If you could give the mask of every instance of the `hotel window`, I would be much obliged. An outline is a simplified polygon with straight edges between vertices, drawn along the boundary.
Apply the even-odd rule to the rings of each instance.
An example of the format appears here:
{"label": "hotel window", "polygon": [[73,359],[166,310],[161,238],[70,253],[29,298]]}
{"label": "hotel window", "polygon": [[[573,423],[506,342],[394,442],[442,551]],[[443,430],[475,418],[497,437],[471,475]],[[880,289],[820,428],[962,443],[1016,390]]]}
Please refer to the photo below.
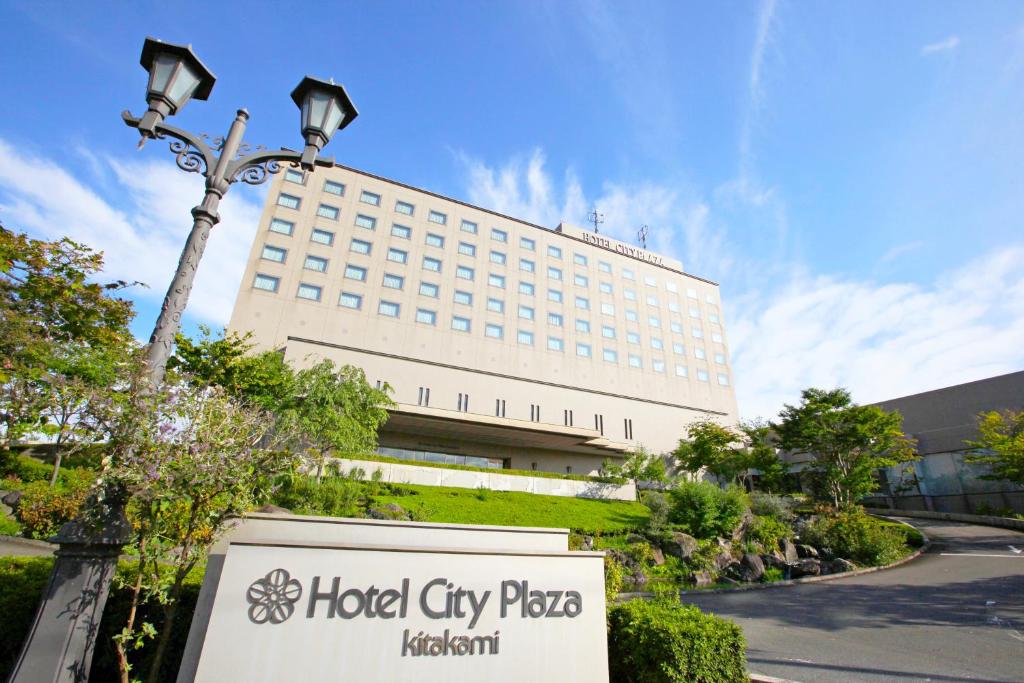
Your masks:
{"label": "hotel window", "polygon": [[447,221],[447,217],[446,214],[437,211],[431,210],[428,215],[428,219],[430,222],[442,225],[445,225]]}
{"label": "hotel window", "polygon": [[609,294],[613,294],[613,285],[609,282],[599,282],[599,289],[601,293]]}
{"label": "hotel window", "polygon": [[488,274],[488,284],[491,286],[504,289],[505,287],[505,277],[500,275],[494,274]]}
{"label": "hotel window", "polygon": [[558,267],[549,266],[547,270],[547,274],[548,278],[554,280],[561,281],[562,277],[562,271]]}
{"label": "hotel window", "polygon": [[382,285],[387,288],[402,290],[404,289],[404,277],[392,274],[385,273],[383,277]]}
{"label": "hotel window", "polygon": [[707,370],[699,369],[698,368],[697,373],[698,380],[703,382],[707,382],[709,378]]}
{"label": "hotel window", "polygon": [[652,337],[650,341],[651,341],[651,345],[652,349],[659,350],[663,350],[664,347],[662,339],[657,337]]}
{"label": "hotel window", "polygon": [[598,266],[600,271],[606,273],[612,273],[612,267],[610,263],[605,261],[599,261]]}
{"label": "hotel window", "polygon": [[613,363],[617,363],[617,351],[613,349],[604,348],[603,351],[603,357],[604,361]]}
{"label": "hotel window", "polygon": [[588,261],[587,257],[583,254],[578,253],[574,253],[573,257],[574,263],[579,265],[586,266],[588,265]]}
{"label": "hotel window", "polygon": [[720,353],[714,353],[714,359],[717,364],[722,364],[722,365],[726,364],[725,355]]}
{"label": "hotel window", "polygon": [[269,230],[273,232],[290,236],[293,234],[294,228],[294,223],[277,218],[275,218],[270,221]]}
{"label": "hotel window", "polygon": [[476,257],[476,246],[470,243],[463,242],[459,242],[458,249],[459,254],[471,257]]}
{"label": "hotel window", "polygon": [[681,323],[674,321],[670,321],[670,327],[671,331],[675,333],[682,334],[683,332],[683,327]]}
{"label": "hotel window", "polygon": [[438,298],[439,294],[439,288],[436,284],[425,282],[421,282],[419,286],[419,294],[433,298]]}
{"label": "hotel window", "polygon": [[364,190],[361,193],[360,198],[360,202],[368,204],[375,206],[380,206],[381,200],[381,196],[378,194]]}
{"label": "hotel window", "polygon": [[658,297],[655,295],[649,295],[645,298],[648,305],[656,307],[660,305]]}
{"label": "hotel window", "polygon": [[665,289],[670,292],[677,293],[678,289],[676,283],[670,281],[665,283]]}
{"label": "hotel window", "polygon": [[680,355],[685,355],[685,348],[683,344],[676,342],[672,344],[673,353]]}
{"label": "hotel window", "polygon": [[548,289],[547,292],[548,296],[548,300],[554,302],[559,303],[563,303],[563,296],[561,290]]}
{"label": "hotel window", "polygon": [[553,313],[548,313],[547,320],[549,325],[560,327],[564,326],[563,325],[563,317],[561,314]]}
{"label": "hotel window", "polygon": [[317,209],[316,214],[317,216],[331,220],[337,220],[339,216],[340,212],[338,208],[325,204],[320,204]]}
{"label": "hotel window", "polygon": [[366,281],[367,270],[364,268],[352,265],[347,265],[344,272],[344,278],[360,281]]}
{"label": "hotel window", "polygon": [[505,265],[507,260],[506,254],[491,249],[490,254],[490,262],[501,265]]}
{"label": "hotel window", "polygon": [[578,356],[585,357],[592,357],[592,350],[590,345],[588,344],[578,342],[576,345],[576,352]]}
{"label": "hotel window", "polygon": [[626,418],[628,419],[624,419],[624,434],[626,439],[633,439],[633,426],[632,419]]}
{"label": "hotel window", "polygon": [[602,302],[600,306],[601,313],[605,315],[614,316],[615,314],[615,308],[613,304],[606,302]]}
{"label": "hotel window", "polygon": [[589,310],[589,299],[585,297],[575,296],[575,307],[584,310]]}
{"label": "hotel window", "polygon": [[428,257],[424,257],[422,263],[422,268],[425,270],[435,272],[441,272],[441,268],[442,264],[440,260]]}
{"label": "hotel window", "polygon": [[305,183],[305,176],[303,172],[298,170],[292,169],[288,169],[285,175],[285,179],[290,182],[296,183],[301,185]]}
{"label": "hotel window", "polygon": [[297,293],[297,297],[313,301],[319,301],[321,297],[322,288],[320,287],[303,283],[300,283]]}
{"label": "hotel window", "polygon": [[721,334],[717,332],[712,332],[712,341],[716,343],[723,343],[723,338]]}
{"label": "hotel window", "polygon": [[578,274],[574,274],[574,284],[578,286],[584,287],[588,287],[588,278],[584,275]]}
{"label": "hotel window", "polygon": [[649,316],[648,321],[649,326],[653,328],[660,328],[661,324],[659,318],[654,316]]}
{"label": "hotel window", "polygon": [[496,410],[495,415],[498,417],[506,417],[506,399],[496,399]]}
{"label": "hotel window", "polygon": [[427,233],[425,243],[429,246],[443,248],[444,244],[444,237],[440,235],[432,233]]}
{"label": "hotel window", "polygon": [[498,242],[507,243],[508,239],[508,233],[500,229],[492,228],[491,233],[491,239]]}
{"label": "hotel window", "polygon": [[627,300],[633,301],[637,301],[637,295],[635,290],[628,288],[624,289],[624,295]]}
{"label": "hotel window", "polygon": [[353,239],[350,243],[350,251],[356,253],[367,255],[371,253],[372,243],[363,240]]}
{"label": "hotel window", "polygon": [[654,372],[661,373],[665,373],[665,364],[663,360],[657,359],[652,359],[652,367]]}
{"label": "hotel window", "polygon": [[547,249],[547,254],[553,258],[562,259],[562,249],[556,246],[549,245]]}
{"label": "hotel window", "polygon": [[696,307],[689,307],[689,316],[696,319],[700,317],[700,310]]}
{"label": "hotel window", "polygon": [[518,317],[522,319],[531,320],[531,321],[535,319],[535,313],[534,308],[522,305],[518,305]]}
{"label": "hotel window", "polygon": [[383,316],[398,318],[400,313],[400,304],[384,300],[380,300],[378,308],[378,313]]}
{"label": "hotel window", "polygon": [[644,275],[644,281],[645,285],[655,287],[657,286],[657,282],[655,277],[650,275]]}
{"label": "hotel window", "polygon": [[703,332],[701,328],[697,327],[691,328],[691,335],[695,338],[703,339]]}
{"label": "hotel window", "polygon": [[451,326],[453,330],[465,332],[470,332],[470,319],[461,317],[453,316]]}
{"label": "hotel window", "polygon": [[328,259],[311,255],[307,255],[304,262],[304,268],[309,270],[323,273],[327,272]]}
{"label": "hotel window", "polygon": [[531,273],[535,272],[535,265],[534,261],[522,258],[521,258],[519,262],[519,266],[520,270]]}
{"label": "hotel window", "polygon": [[668,301],[668,307],[671,312],[678,313],[680,312],[680,307],[677,301]]}
{"label": "hotel window", "polygon": [[456,278],[472,281],[475,277],[474,269],[466,266],[459,265],[456,269]]}
{"label": "hotel window", "polygon": [[602,328],[602,337],[610,339],[616,339],[616,331],[614,327],[605,325]]}
{"label": "hotel window", "polygon": [[628,321],[634,322],[638,322],[638,316],[637,311],[630,309],[626,309],[625,316]]}
{"label": "hotel window", "polygon": [[625,269],[625,267],[622,271],[622,275],[624,279],[635,280],[635,272],[630,269]]}
{"label": "hotel window", "polygon": [[[530,404],[531,413],[530,420],[536,422],[540,422],[540,406],[535,404]],[[532,469],[536,469],[535,464]]]}
{"label": "hotel window", "polygon": [[561,352],[564,351],[564,343],[561,338],[549,336],[548,338],[547,347],[550,350],[557,351]]}
{"label": "hotel window", "polygon": [[486,307],[488,311],[503,314],[504,312],[504,301],[500,299],[492,298],[488,298]]}
{"label": "hotel window", "polygon": [[694,299],[697,299],[697,293],[696,289],[692,288],[687,288],[686,295],[687,293],[687,297]]}
{"label": "hotel window", "polygon": [[715,302],[714,297],[710,294],[706,294],[705,297],[705,302],[709,304],[714,304]]}
{"label": "hotel window", "polygon": [[640,337],[639,333],[631,331],[627,331],[627,342],[631,344],[640,345]]}
{"label": "hotel window", "polygon": [[396,201],[395,208],[395,212],[401,214],[410,216],[414,215],[415,206],[411,204],[406,202],[400,201]]}
{"label": "hotel window", "polygon": [[529,296],[533,296],[535,293],[535,286],[531,283],[523,281],[520,281],[519,286],[519,293]]}
{"label": "hotel window", "polygon": [[419,308],[416,313],[416,322],[429,325],[436,325],[436,312],[432,310]]}
{"label": "hotel window", "polygon": [[328,180],[324,184],[323,191],[332,194],[339,196],[344,196],[346,187],[344,184]]}
{"label": "hotel window", "polygon": [[263,259],[280,263],[284,263],[286,259],[287,251],[286,249],[265,245],[262,250],[261,257]]}
{"label": "hotel window", "polygon": [[724,386],[729,386],[729,382],[728,375],[723,373],[718,373],[717,378],[719,385]]}
{"label": "hotel window", "polygon": [[[572,410],[567,409],[563,411],[564,417],[563,416],[565,426],[573,426],[574,422],[574,418]],[[572,472],[572,466],[566,466],[566,473],[571,474]]]}
{"label": "hotel window", "polygon": [[675,367],[675,372],[676,376],[683,377],[688,377],[688,370],[686,366],[677,364]]}
{"label": "hotel window", "polygon": [[277,204],[283,207],[297,210],[301,203],[301,199],[295,196],[282,193],[278,196]]}
{"label": "hotel window", "polygon": [[478,230],[477,224],[471,221],[463,220],[461,223],[461,230],[473,234],[477,234]]}
{"label": "hotel window", "polygon": [[254,280],[253,287],[264,291],[273,292],[277,291],[279,283],[279,278],[274,277],[261,274],[257,274]]}
{"label": "hotel window", "polygon": [[403,264],[407,263],[408,259],[408,252],[394,248],[389,248],[387,255],[387,260],[398,263]]}
{"label": "hotel window", "polygon": [[702,360],[706,358],[706,354],[704,349],[697,346],[694,350],[694,354],[695,358]]}
{"label": "hotel window", "polygon": [[531,251],[535,251],[535,240],[521,236],[519,244],[521,248]]}
{"label": "hotel window", "polygon": [[503,339],[503,327],[500,325],[489,323],[485,325],[485,336],[496,339]]}
{"label": "hotel window", "polygon": [[628,363],[630,367],[638,368],[642,369],[643,365],[641,357],[633,354],[629,354],[628,359]]}
{"label": "hotel window", "polygon": [[429,407],[430,393],[430,387],[419,387],[418,396],[418,405],[426,407]]}
{"label": "hotel window", "polygon": [[458,304],[468,305],[472,305],[472,294],[461,290],[456,290],[453,297],[453,301]]}
{"label": "hotel window", "polygon": [[584,319],[576,319],[575,324],[575,329],[580,332],[586,333],[590,333],[591,330],[589,321]]}
{"label": "hotel window", "polygon": [[721,323],[718,315],[714,313],[709,313],[708,318],[711,323],[717,324]]}
{"label": "hotel window", "polygon": [[355,225],[358,227],[370,230],[375,230],[376,222],[376,218],[358,213],[355,219]]}
{"label": "hotel window", "polygon": [[333,244],[334,238],[334,233],[332,232],[319,229],[314,229],[311,234],[311,241],[329,246]]}
{"label": "hotel window", "polygon": [[393,224],[391,231],[391,235],[404,239],[410,239],[412,230],[409,227],[397,224]]}
{"label": "hotel window", "polygon": [[524,330],[519,330],[517,334],[517,340],[519,344],[528,345],[533,345],[534,341],[534,336],[532,332]]}
{"label": "hotel window", "polygon": [[339,305],[343,307],[357,310],[361,309],[362,301],[362,296],[354,293],[342,292],[339,298]]}

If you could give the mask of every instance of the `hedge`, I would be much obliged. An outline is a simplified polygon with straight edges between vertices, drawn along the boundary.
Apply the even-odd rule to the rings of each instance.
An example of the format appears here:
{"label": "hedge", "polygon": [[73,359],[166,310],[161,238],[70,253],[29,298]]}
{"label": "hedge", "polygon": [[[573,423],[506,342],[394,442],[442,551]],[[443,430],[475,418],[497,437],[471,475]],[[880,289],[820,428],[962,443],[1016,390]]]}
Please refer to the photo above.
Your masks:
{"label": "hedge", "polygon": [[730,621],[702,612],[697,607],[666,601],[634,600],[612,606],[608,616],[608,656],[611,683],[731,683],[749,680],[746,670],[745,641],[740,628]]}

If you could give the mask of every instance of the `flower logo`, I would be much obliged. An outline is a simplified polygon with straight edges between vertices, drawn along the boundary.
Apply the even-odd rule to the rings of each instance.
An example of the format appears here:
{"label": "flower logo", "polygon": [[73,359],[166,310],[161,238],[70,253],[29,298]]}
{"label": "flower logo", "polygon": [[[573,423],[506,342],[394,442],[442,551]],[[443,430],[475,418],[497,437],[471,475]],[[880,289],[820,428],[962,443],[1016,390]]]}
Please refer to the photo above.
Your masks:
{"label": "flower logo", "polygon": [[248,615],[252,623],[261,624],[269,622],[273,624],[281,623],[288,619],[294,611],[294,605],[302,595],[302,587],[298,580],[292,579],[289,572],[283,569],[275,569],[262,578],[256,580],[249,587],[246,594],[247,599],[250,604]]}

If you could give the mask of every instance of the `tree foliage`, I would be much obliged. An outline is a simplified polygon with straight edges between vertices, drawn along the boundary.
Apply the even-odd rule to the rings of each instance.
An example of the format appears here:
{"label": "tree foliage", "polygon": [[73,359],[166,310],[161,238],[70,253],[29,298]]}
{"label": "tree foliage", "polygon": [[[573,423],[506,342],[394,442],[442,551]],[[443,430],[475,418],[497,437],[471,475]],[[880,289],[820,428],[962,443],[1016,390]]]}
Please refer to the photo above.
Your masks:
{"label": "tree foliage", "polygon": [[967,445],[977,450],[964,458],[967,463],[986,465],[990,472],[981,477],[986,479],[1009,481],[1020,486],[1024,486],[1024,411],[991,411],[978,415],[978,426],[979,436],[977,440],[967,442]]}
{"label": "tree foliage", "polygon": [[650,453],[645,447],[641,446],[626,457],[622,463],[616,464],[607,459],[602,467],[602,473],[613,477],[617,477],[629,480],[635,485],[637,500],[640,501],[640,482],[664,482],[667,478],[665,463],[664,459],[659,455]]}
{"label": "tree foliage", "polygon": [[842,388],[831,390],[810,388],[803,391],[800,405],[785,405],[774,428],[784,449],[809,454],[822,482],[821,496],[837,508],[847,509],[881,486],[875,474],[879,469],[898,465],[916,459],[916,442],[902,433],[902,415],[895,411],[889,412],[875,406],[861,406],[853,403],[849,392]]}
{"label": "tree foliage", "polygon": [[722,483],[734,483],[741,484],[749,481],[753,469],[760,473],[762,487],[769,491],[781,488],[786,468],[779,457],[769,424],[741,423],[736,428],[723,426],[715,422],[708,420],[689,425],[687,438],[681,439],[673,455],[683,470],[695,474],[703,471],[712,474]]}

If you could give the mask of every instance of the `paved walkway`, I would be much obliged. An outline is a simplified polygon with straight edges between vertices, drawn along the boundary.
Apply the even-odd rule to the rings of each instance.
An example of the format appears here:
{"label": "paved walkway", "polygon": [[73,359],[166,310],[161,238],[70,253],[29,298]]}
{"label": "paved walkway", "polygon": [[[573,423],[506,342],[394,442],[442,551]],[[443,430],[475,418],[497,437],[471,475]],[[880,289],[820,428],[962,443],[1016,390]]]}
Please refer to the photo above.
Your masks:
{"label": "paved walkway", "polygon": [[803,682],[975,681],[1000,683],[1024,681],[1024,551],[1024,533],[937,520],[906,519],[926,533],[934,542],[928,553],[896,569],[826,582],[763,590],[683,597],[706,610],[732,619],[742,626],[747,639],[749,667],[754,672]]}
{"label": "paved walkway", "polygon": [[50,547],[43,547],[41,543],[31,543],[21,542],[0,537],[0,557],[7,556],[46,556],[51,555],[57,546],[46,544]]}

